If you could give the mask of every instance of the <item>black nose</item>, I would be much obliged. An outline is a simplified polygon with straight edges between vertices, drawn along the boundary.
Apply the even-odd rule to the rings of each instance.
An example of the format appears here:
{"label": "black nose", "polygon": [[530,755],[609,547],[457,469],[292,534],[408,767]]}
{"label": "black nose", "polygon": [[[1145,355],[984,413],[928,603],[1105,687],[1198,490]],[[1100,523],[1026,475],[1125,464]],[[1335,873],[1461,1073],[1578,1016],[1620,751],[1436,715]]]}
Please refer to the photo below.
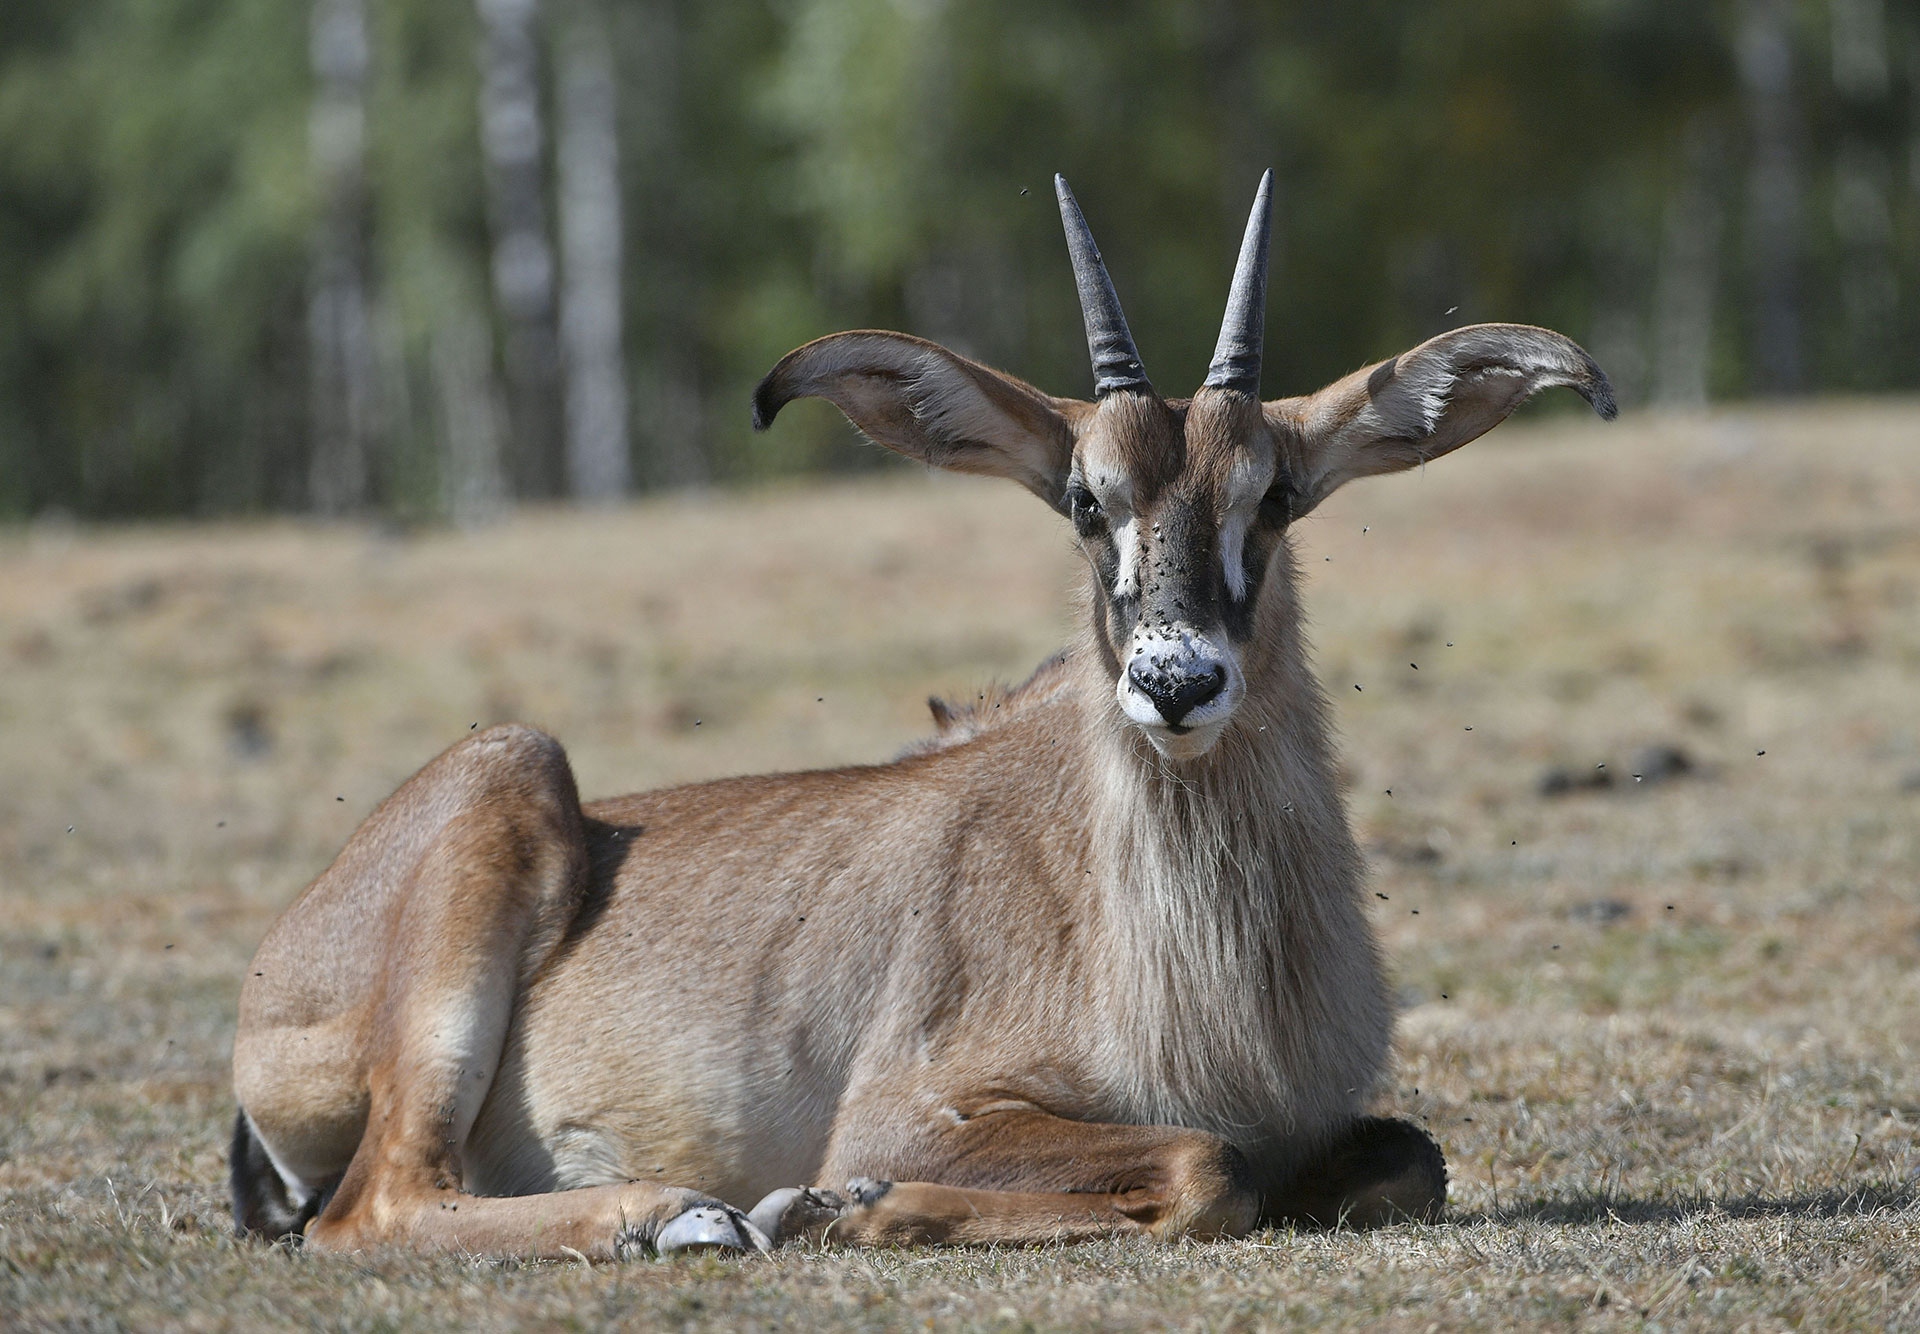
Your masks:
{"label": "black nose", "polygon": [[1191,711],[1217,696],[1225,686],[1227,678],[1224,668],[1216,663],[1195,658],[1183,661],[1177,656],[1143,654],[1133,659],[1129,669],[1129,677],[1134,686],[1149,698],[1168,725],[1177,725]]}

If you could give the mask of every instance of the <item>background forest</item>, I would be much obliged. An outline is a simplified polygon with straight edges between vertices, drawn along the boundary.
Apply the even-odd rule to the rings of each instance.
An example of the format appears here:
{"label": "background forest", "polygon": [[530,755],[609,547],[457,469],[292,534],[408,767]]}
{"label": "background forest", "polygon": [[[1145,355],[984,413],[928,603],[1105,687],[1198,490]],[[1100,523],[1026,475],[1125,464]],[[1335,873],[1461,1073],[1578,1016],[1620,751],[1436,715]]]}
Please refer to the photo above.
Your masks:
{"label": "background forest", "polygon": [[519,498],[587,497],[878,463],[826,412],[766,439],[748,430],[749,386],[790,345],[846,326],[893,326],[941,340],[1065,394],[1089,389],[1050,181],[1064,170],[1096,227],[1156,381],[1182,392],[1201,378],[1253,184],[1270,164],[1280,183],[1266,393],[1294,393],[1453,324],[1497,318],[1555,325],[1587,343],[1630,403],[1920,387],[1920,6],[1912,0],[1018,0],[7,0],[0,12],[0,514],[163,515],[287,509],[474,520]]}

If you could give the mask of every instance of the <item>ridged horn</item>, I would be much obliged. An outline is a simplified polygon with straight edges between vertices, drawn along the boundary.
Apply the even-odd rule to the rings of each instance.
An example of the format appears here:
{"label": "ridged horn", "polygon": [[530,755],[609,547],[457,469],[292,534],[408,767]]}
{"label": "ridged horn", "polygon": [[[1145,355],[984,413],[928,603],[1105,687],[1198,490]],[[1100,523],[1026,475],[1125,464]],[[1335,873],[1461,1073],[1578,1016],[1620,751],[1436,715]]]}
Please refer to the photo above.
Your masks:
{"label": "ridged horn", "polygon": [[1270,168],[1263,176],[1248,219],[1216,349],[1204,383],[1208,387],[1236,390],[1258,397],[1260,383],[1272,214],[1272,172]]}
{"label": "ridged horn", "polygon": [[1094,395],[1097,400],[1119,390],[1153,393],[1112,283],[1086,221],[1063,177],[1056,173],[1055,186],[1084,321],[1095,381]]}

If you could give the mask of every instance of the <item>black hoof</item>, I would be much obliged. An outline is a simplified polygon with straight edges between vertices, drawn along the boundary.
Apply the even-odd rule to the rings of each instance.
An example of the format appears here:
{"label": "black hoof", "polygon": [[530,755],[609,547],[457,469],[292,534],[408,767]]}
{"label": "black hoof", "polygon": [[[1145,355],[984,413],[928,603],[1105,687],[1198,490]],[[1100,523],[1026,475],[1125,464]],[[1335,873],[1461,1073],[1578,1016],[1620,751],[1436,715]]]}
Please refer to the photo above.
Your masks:
{"label": "black hoof", "polygon": [[1301,1174],[1271,1214],[1275,1221],[1329,1227],[1371,1228],[1409,1221],[1435,1222],[1444,1212],[1447,1188],[1446,1162],[1438,1145],[1425,1131],[1408,1122],[1385,1118],[1364,1118],[1356,1122],[1321,1161]]}

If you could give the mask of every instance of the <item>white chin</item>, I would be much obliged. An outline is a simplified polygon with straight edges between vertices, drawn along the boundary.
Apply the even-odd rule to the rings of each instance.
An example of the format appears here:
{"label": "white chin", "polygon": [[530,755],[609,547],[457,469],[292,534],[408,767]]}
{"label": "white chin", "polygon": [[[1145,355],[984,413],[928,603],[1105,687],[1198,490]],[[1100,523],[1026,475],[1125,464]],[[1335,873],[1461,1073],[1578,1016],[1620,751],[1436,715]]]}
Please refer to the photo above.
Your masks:
{"label": "white chin", "polygon": [[1161,756],[1176,761],[1191,761],[1207,754],[1217,742],[1224,727],[1224,722],[1197,726],[1181,735],[1164,726],[1145,726],[1141,728]]}

